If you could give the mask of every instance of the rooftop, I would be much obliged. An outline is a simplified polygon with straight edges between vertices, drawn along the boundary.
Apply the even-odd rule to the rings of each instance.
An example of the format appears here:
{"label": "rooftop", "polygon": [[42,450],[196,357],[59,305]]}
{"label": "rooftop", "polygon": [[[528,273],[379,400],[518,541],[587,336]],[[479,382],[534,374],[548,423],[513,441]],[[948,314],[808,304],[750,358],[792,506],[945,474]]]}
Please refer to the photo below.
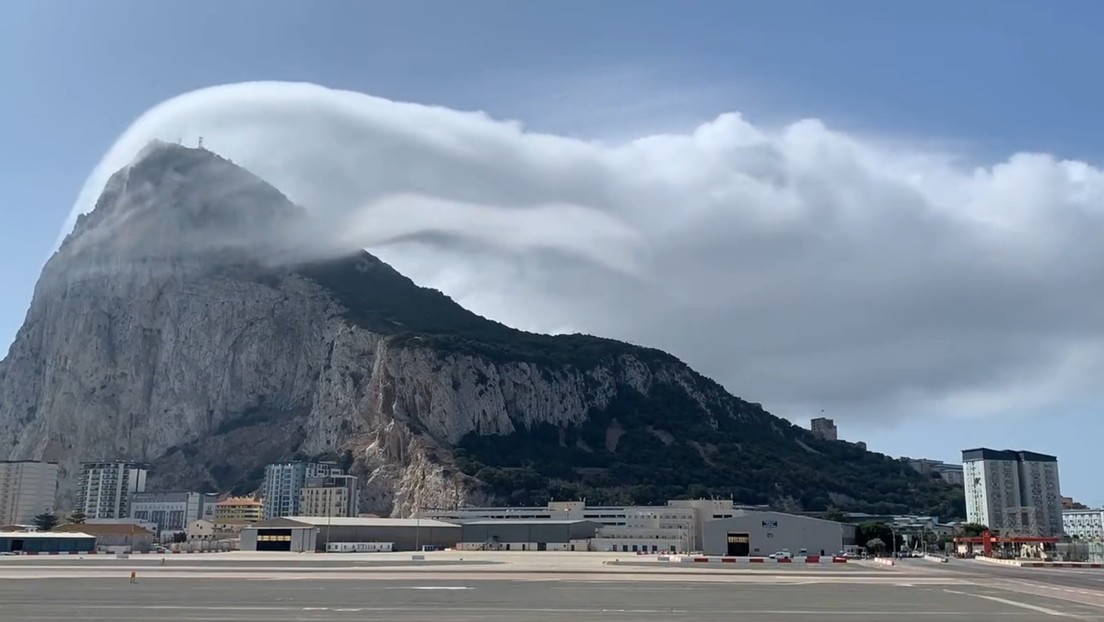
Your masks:
{"label": "rooftop", "polygon": [[58,531],[42,532],[1,531],[0,532],[0,538],[27,539],[66,538],[94,538],[95,536],[85,533],[77,531],[56,532]]}
{"label": "rooftop", "polygon": [[260,525],[280,520],[289,521],[315,526],[371,527],[420,527],[424,528],[439,527],[456,528],[457,524],[432,519],[420,518],[377,518],[355,517],[312,517],[295,516],[291,517],[283,517],[266,521]]}
{"label": "rooftop", "polygon": [[231,497],[217,502],[215,506],[263,506],[263,502],[257,500],[249,497]]}
{"label": "rooftop", "polygon": [[593,523],[594,521],[581,519],[575,520],[535,519],[482,519],[484,520],[464,521],[464,526],[497,525],[524,525],[528,524],[545,525],[570,525],[586,523]]}
{"label": "rooftop", "polygon": [[82,532],[97,535],[153,535],[150,531],[138,525],[130,523],[86,523],[84,524],[69,524],[56,527],[51,533],[78,533]]}

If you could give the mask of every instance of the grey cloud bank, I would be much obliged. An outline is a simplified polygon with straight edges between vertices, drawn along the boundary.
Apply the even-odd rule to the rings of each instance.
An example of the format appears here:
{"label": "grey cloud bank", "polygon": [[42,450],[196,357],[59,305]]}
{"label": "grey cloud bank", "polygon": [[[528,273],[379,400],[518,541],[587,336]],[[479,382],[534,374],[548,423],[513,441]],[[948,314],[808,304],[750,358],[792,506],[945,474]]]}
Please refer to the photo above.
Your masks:
{"label": "grey cloud bank", "polygon": [[197,141],[271,182],[313,217],[286,242],[324,254],[364,245],[421,284],[440,288],[476,312],[528,330],[589,332],[667,349],[746,399],[762,402],[782,416],[798,419],[823,407],[858,417],[906,417],[917,413],[978,416],[1063,407],[1101,397],[1104,254],[1104,173],[1088,164],[1023,153],[986,168],[964,169],[948,157],[867,143],[806,119],[773,132],[755,127],[736,114],[724,114],[685,135],[654,135],[612,145],[526,132],[519,123],[498,121],[481,114],[403,103],[306,84],[245,83],[200,90],[167,101],[141,116],[112,147],[84,185],[71,218],[90,210],[113,172],[127,165],[151,139]]}

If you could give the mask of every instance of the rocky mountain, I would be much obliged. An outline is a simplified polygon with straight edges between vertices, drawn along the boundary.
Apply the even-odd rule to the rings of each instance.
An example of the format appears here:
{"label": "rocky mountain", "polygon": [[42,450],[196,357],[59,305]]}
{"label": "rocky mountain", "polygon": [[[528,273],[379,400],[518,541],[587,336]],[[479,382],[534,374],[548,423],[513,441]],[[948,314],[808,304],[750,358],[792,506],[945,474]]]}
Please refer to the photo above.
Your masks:
{"label": "rocky mountain", "polygon": [[258,487],[266,462],[298,458],[336,458],[361,477],[366,509],[399,515],[418,507],[490,502],[525,503],[586,496],[589,502],[657,502],[685,495],[716,495],[786,508],[822,509],[830,505],[861,510],[961,513],[957,493],[894,460],[843,442],[825,442],[737,397],[664,352],[586,335],[550,336],[521,332],[476,315],[434,290],[421,288],[365,251],[321,260],[296,247],[308,222],[305,212],[260,178],[209,151],[156,142],[109,181],[93,212],[83,217],[42,271],[25,323],[0,368],[0,458],[40,458],[60,461],[62,505],[72,497],[81,460],[130,459],[151,462],[153,486],[248,492]]}

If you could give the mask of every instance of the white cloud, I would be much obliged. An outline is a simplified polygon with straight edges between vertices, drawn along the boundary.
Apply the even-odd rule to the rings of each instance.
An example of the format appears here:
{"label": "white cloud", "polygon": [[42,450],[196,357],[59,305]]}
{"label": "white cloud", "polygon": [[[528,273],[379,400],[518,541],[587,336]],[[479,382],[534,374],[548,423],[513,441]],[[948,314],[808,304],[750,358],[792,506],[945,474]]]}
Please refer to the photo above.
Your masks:
{"label": "white cloud", "polygon": [[304,84],[250,83],[204,89],[172,99],[144,114],[113,146],[82,189],[74,214],[90,209],[111,172],[127,164],[150,138],[196,140],[256,172],[300,203],[325,216],[341,234],[334,243],[363,243],[421,284],[439,287],[475,311],[526,329],[587,331],[668,349],[741,395],[797,419],[824,408],[837,416],[980,415],[1053,408],[1100,397],[1097,379],[1103,370],[1104,278],[1104,172],[1094,167],[1041,154],[1019,154],[985,168],[967,169],[951,156],[836,133],[815,120],[802,120],[777,130],[755,127],[736,114],[724,114],[687,134],[646,136],[612,145],[528,132],[518,123],[500,122],[479,114],[401,103]]}

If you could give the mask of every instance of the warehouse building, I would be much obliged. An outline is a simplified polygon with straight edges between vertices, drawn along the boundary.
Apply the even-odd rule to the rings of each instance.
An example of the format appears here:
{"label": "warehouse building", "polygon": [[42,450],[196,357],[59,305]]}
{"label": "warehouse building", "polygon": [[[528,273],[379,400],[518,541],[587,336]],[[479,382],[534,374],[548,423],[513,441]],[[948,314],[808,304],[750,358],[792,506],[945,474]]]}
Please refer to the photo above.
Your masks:
{"label": "warehouse building", "polygon": [[86,553],[96,550],[96,538],[89,534],[74,532],[65,533],[43,532],[0,532],[0,553],[29,554],[54,553]]}
{"label": "warehouse building", "polygon": [[241,530],[240,549],[244,551],[283,551],[288,552],[325,551],[328,543],[390,543],[393,551],[454,548],[462,535],[460,525],[429,519],[407,518],[305,517],[296,516],[270,519]]}
{"label": "warehouse building", "polygon": [[461,538],[456,548],[463,550],[542,551],[588,551],[590,540],[595,537],[599,524],[595,522],[582,520],[561,520],[541,519],[519,520],[493,520],[471,521],[461,524]]}
{"label": "warehouse building", "polygon": [[854,544],[856,526],[816,518],[766,511],[735,510],[732,517],[706,521],[703,526],[703,552],[709,555],[740,556],[767,556],[776,552],[787,551],[796,556],[806,551],[809,555],[833,555]]}

